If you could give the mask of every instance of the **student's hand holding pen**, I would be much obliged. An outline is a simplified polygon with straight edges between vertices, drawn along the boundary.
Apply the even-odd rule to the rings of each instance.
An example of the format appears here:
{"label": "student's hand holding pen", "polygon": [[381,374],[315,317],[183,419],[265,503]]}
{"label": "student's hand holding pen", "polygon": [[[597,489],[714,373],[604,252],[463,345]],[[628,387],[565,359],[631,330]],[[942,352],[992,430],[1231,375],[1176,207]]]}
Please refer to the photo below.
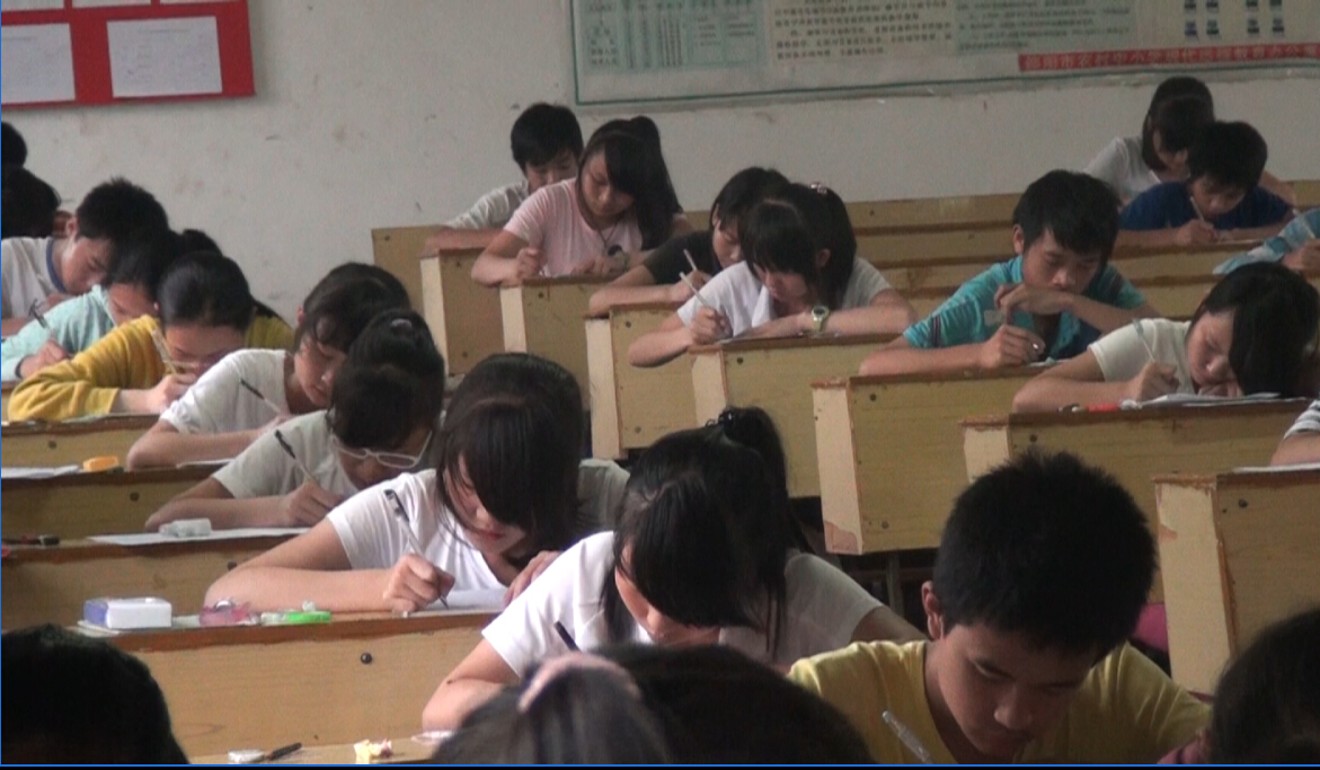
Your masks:
{"label": "student's hand holding pen", "polygon": [[731,326],[726,316],[710,307],[701,307],[696,309],[689,327],[694,344],[710,344],[731,336]]}
{"label": "student's hand holding pen", "polygon": [[153,413],[162,413],[187,392],[188,388],[198,379],[195,374],[185,373],[183,374],[168,374],[159,381],[157,385],[145,391],[141,409],[132,410]]}
{"label": "student's hand holding pen", "polygon": [[1138,402],[1146,401],[1176,392],[1178,383],[1175,367],[1152,360],[1147,362],[1140,372],[1128,382],[1127,397]]}
{"label": "student's hand holding pen", "polygon": [[510,584],[504,596],[503,606],[507,607],[518,596],[557,559],[562,551],[543,551],[537,554]]}
{"label": "student's hand holding pen", "polygon": [[455,584],[454,576],[446,572],[416,553],[409,552],[404,554],[393,567],[385,573],[386,577],[382,597],[393,612],[408,613],[423,609],[446,596]]}
{"label": "student's hand holding pen", "polygon": [[1283,265],[1294,270],[1313,270],[1320,269],[1320,239],[1312,238],[1286,254],[1281,261]]}
{"label": "student's hand holding pen", "polygon": [[526,279],[540,274],[545,264],[545,258],[541,249],[529,246],[522,248],[511,262],[508,275],[500,284],[507,287],[518,286]]}
{"label": "student's hand holding pen", "polygon": [[50,338],[35,352],[21,359],[17,369],[20,378],[25,379],[48,367],[66,360],[70,357],[67,352],[54,338]]}
{"label": "student's hand holding pen", "polygon": [[297,527],[304,526],[311,526],[321,521],[329,511],[343,502],[343,498],[324,489],[311,478],[307,478],[299,487],[281,498],[277,515],[281,526]]}
{"label": "student's hand holding pen", "polygon": [[1175,245],[1186,246],[1205,245],[1212,244],[1219,240],[1220,235],[1210,222],[1200,219],[1193,219],[1177,229],[1174,235]]}
{"label": "student's hand holding pen", "polygon": [[990,339],[981,344],[978,359],[979,368],[986,370],[993,370],[1011,366],[1020,366],[1039,361],[1045,353],[1044,341],[1032,331],[1013,326],[1006,323],[1000,327]]}

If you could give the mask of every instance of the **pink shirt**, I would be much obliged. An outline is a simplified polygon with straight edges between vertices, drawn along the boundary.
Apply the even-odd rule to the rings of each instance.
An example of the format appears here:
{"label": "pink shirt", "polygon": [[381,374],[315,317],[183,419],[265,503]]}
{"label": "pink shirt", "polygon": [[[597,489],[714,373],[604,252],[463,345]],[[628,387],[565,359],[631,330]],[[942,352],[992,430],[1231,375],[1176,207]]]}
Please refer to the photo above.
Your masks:
{"label": "pink shirt", "polygon": [[579,207],[575,180],[566,180],[542,188],[534,193],[517,209],[504,230],[527,242],[529,246],[541,249],[546,259],[543,275],[553,277],[569,274],[574,265],[594,257],[607,254],[616,245],[626,254],[639,251],[642,245],[642,235],[631,213],[617,223],[598,232],[586,222]]}

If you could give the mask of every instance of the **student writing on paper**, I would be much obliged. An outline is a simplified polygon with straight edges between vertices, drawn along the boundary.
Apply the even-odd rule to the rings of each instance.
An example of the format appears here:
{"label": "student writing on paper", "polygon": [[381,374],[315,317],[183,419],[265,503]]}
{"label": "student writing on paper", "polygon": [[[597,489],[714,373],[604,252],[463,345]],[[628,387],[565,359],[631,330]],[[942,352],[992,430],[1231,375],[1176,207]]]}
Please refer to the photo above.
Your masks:
{"label": "student writing on paper", "polygon": [[234,458],[268,428],[289,418],[329,407],[335,377],[355,339],[374,317],[388,309],[408,309],[407,292],[397,278],[372,264],[346,263],[334,269],[313,288],[298,311],[292,351],[259,349],[239,350],[227,356],[204,375],[162,414],[160,420],[133,445],[126,458],[129,469],[177,465],[188,462]]}
{"label": "student writing on paper", "polygon": [[742,260],[740,244],[743,224],[752,208],[763,199],[787,185],[789,181],[777,171],[751,166],[738,172],[721,189],[710,210],[710,230],[675,236],[654,250],[644,261],[592,295],[589,304],[590,314],[605,314],[612,305],[654,302],[687,302],[692,296],[692,287],[699,288],[724,269],[734,266]]}
{"label": "student writing on paper", "polygon": [[215,252],[197,252],[177,258],[162,278],[157,297],[160,317],[145,316],[118,327],[71,360],[46,368],[21,383],[10,398],[10,419],[58,420],[111,413],[160,413],[180,397],[197,378],[233,351],[247,347],[285,349],[291,344],[292,330],[274,312],[253,298],[241,269],[234,261]]}
{"label": "student writing on paper", "polygon": [[1157,312],[1109,262],[1118,230],[1117,199],[1107,185],[1085,174],[1058,170],[1049,172],[1028,187],[1014,210],[1013,243],[1019,255],[970,279],[928,317],[909,328],[900,337],[869,356],[861,365],[862,375],[953,372],[976,369],[991,370],[1028,364],[1050,358],[1061,360],[1078,354],[1099,336],[1131,322],[1132,318],[1156,316]]}
{"label": "student writing on paper", "polygon": [[545,186],[527,199],[473,265],[472,279],[486,286],[517,286],[526,278],[539,275],[552,277],[576,274],[606,274],[627,268],[631,253],[655,248],[677,232],[685,232],[689,226],[680,208],[660,148],[659,133],[651,119],[641,116],[633,119],[611,121],[600,127],[592,136],[582,154],[576,178]]}
{"label": "student writing on paper", "polygon": [[0,266],[4,281],[0,298],[0,324],[6,337],[19,331],[28,320],[28,308],[35,300],[50,308],[69,297],[86,293],[105,276],[113,261],[115,248],[132,234],[167,229],[168,220],[164,210],[149,192],[121,178],[114,178],[94,188],[79,205],[61,237],[5,239],[0,247]]}
{"label": "student writing on paper", "polygon": [[1234,397],[1266,392],[1290,398],[1315,393],[1320,367],[1315,355],[1320,324],[1320,296],[1306,280],[1282,266],[1265,263],[1242,267],[1222,279],[1204,299],[1189,322],[1142,318],[1101,338],[1080,355],[1047,370],[1023,386],[1014,398],[1013,411],[1052,411],[1073,404],[1089,405],[1115,403],[1129,399],[1142,402],[1173,393],[1193,393]]}
{"label": "student writing on paper", "polygon": [[635,341],[629,349],[629,361],[635,366],[657,366],[675,358],[694,344],[708,344],[730,337],[773,337],[813,333],[854,334],[898,332],[916,319],[913,309],[870,263],[856,257],[856,241],[845,206],[836,193],[821,185],[790,184],[754,206],[742,228],[741,245],[744,261],[720,273],[658,328]]}
{"label": "student writing on paper", "polygon": [[378,315],[357,338],[335,380],[329,410],[301,415],[262,435],[216,474],[175,498],[150,517],[145,525],[149,531],[175,519],[208,518],[216,529],[258,526],[312,526],[348,496],[406,472],[431,466],[445,382],[445,366],[423,319],[413,311],[393,310]]}
{"label": "student writing on paper", "polygon": [[469,711],[528,674],[533,664],[567,651],[553,624],[559,622],[584,650],[610,643],[636,642],[675,646],[726,644],[768,664],[786,665],[802,656],[840,647],[854,639],[916,639],[918,632],[841,572],[816,556],[797,550],[788,509],[783,453],[770,418],[761,410],[727,410],[715,425],[668,435],[643,454],[629,478],[622,516],[614,531],[591,536],[564,552],[483,632],[484,640],[441,684],[422,713],[427,729],[455,728]]}
{"label": "student writing on paper", "polygon": [[1309,271],[1320,269],[1320,207],[1298,215],[1275,236],[1267,239],[1260,246],[1232,258],[1215,268],[1215,274],[1225,274],[1243,265],[1259,261],[1276,262],[1294,270]]}
{"label": "student writing on paper", "polygon": [[298,605],[306,599],[333,611],[378,610],[411,611],[425,608],[450,591],[499,590],[515,597],[563,550],[588,534],[613,525],[628,475],[614,463],[579,460],[585,423],[579,387],[569,372],[554,362],[525,354],[509,353],[488,357],[467,374],[452,397],[438,438],[438,468],[407,474],[351,497],[307,533],[248,562],[219,579],[207,592],[207,604],[229,597],[263,610]]}
{"label": "student writing on paper", "polygon": [[1156,548],[1143,514],[1121,485],[1070,456],[1028,453],[980,478],[958,497],[941,538],[932,580],[921,588],[930,642],[867,642],[797,662],[788,676],[839,708],[864,737],[876,763],[913,762],[913,753],[882,718],[887,710],[905,726],[937,763],[1151,762],[1193,737],[1208,720],[1208,708],[1169,680],[1152,662],[1124,643],[1136,623],[1152,582]]}

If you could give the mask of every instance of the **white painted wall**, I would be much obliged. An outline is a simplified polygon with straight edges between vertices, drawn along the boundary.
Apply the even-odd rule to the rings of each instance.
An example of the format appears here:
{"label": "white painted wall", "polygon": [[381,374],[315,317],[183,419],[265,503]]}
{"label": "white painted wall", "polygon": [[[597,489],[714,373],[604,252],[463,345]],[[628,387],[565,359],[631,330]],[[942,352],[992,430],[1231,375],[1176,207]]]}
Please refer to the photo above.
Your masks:
{"label": "white painted wall", "polygon": [[[371,227],[441,222],[490,188],[517,178],[507,145],[508,127],[521,109],[535,100],[570,102],[573,95],[566,0],[250,0],[257,98],[207,102],[7,112],[30,143],[29,166],[59,189],[72,206],[94,183],[122,173],[157,193],[177,225],[206,228],[245,268],[257,294],[289,314],[313,282],[331,266],[348,258],[369,261]],[[827,181],[849,200],[1016,191],[1051,167],[1080,167],[1113,136],[1136,131],[1152,87],[1103,84],[969,95],[788,103],[764,106],[714,106],[652,113],[659,124],[674,181],[685,208],[704,208],[729,174],[750,163],[774,165],[792,177]],[[1282,178],[1320,178],[1320,80],[1269,76],[1238,82],[1211,81],[1220,115],[1254,122],[1271,144],[1270,170]],[[619,112],[580,112],[585,133]]]}

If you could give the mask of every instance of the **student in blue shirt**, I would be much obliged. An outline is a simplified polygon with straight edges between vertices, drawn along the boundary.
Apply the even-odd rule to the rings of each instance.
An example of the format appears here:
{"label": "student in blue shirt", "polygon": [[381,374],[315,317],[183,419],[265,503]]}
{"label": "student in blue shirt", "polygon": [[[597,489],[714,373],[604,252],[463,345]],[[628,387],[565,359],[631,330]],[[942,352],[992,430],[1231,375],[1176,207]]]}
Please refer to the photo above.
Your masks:
{"label": "student in blue shirt", "polygon": [[1014,211],[1013,241],[1018,257],[994,266],[962,285],[955,294],[928,317],[906,330],[902,336],[870,355],[860,367],[863,375],[946,372],[1022,365],[1048,358],[1063,359],[1080,353],[1099,336],[1130,322],[1133,318],[1158,316],[1142,295],[1108,263],[1118,231],[1117,195],[1103,182],[1081,173],[1056,169],[1029,185]]}
{"label": "student in blue shirt", "polygon": [[1241,254],[1236,255],[1215,268],[1214,273],[1221,276],[1244,265],[1256,262],[1278,262],[1289,268],[1300,271],[1320,269],[1320,207],[1298,215],[1275,236],[1266,240],[1259,246]]}
{"label": "student in blue shirt", "polygon": [[1189,151],[1187,164],[1191,177],[1185,182],[1168,182],[1155,186],[1135,198],[1122,212],[1120,245],[1154,247],[1203,245],[1222,240],[1257,240],[1273,236],[1293,213],[1291,205],[1258,185],[1268,157],[1267,143],[1254,128],[1244,122],[1215,122],[1204,129]]}

